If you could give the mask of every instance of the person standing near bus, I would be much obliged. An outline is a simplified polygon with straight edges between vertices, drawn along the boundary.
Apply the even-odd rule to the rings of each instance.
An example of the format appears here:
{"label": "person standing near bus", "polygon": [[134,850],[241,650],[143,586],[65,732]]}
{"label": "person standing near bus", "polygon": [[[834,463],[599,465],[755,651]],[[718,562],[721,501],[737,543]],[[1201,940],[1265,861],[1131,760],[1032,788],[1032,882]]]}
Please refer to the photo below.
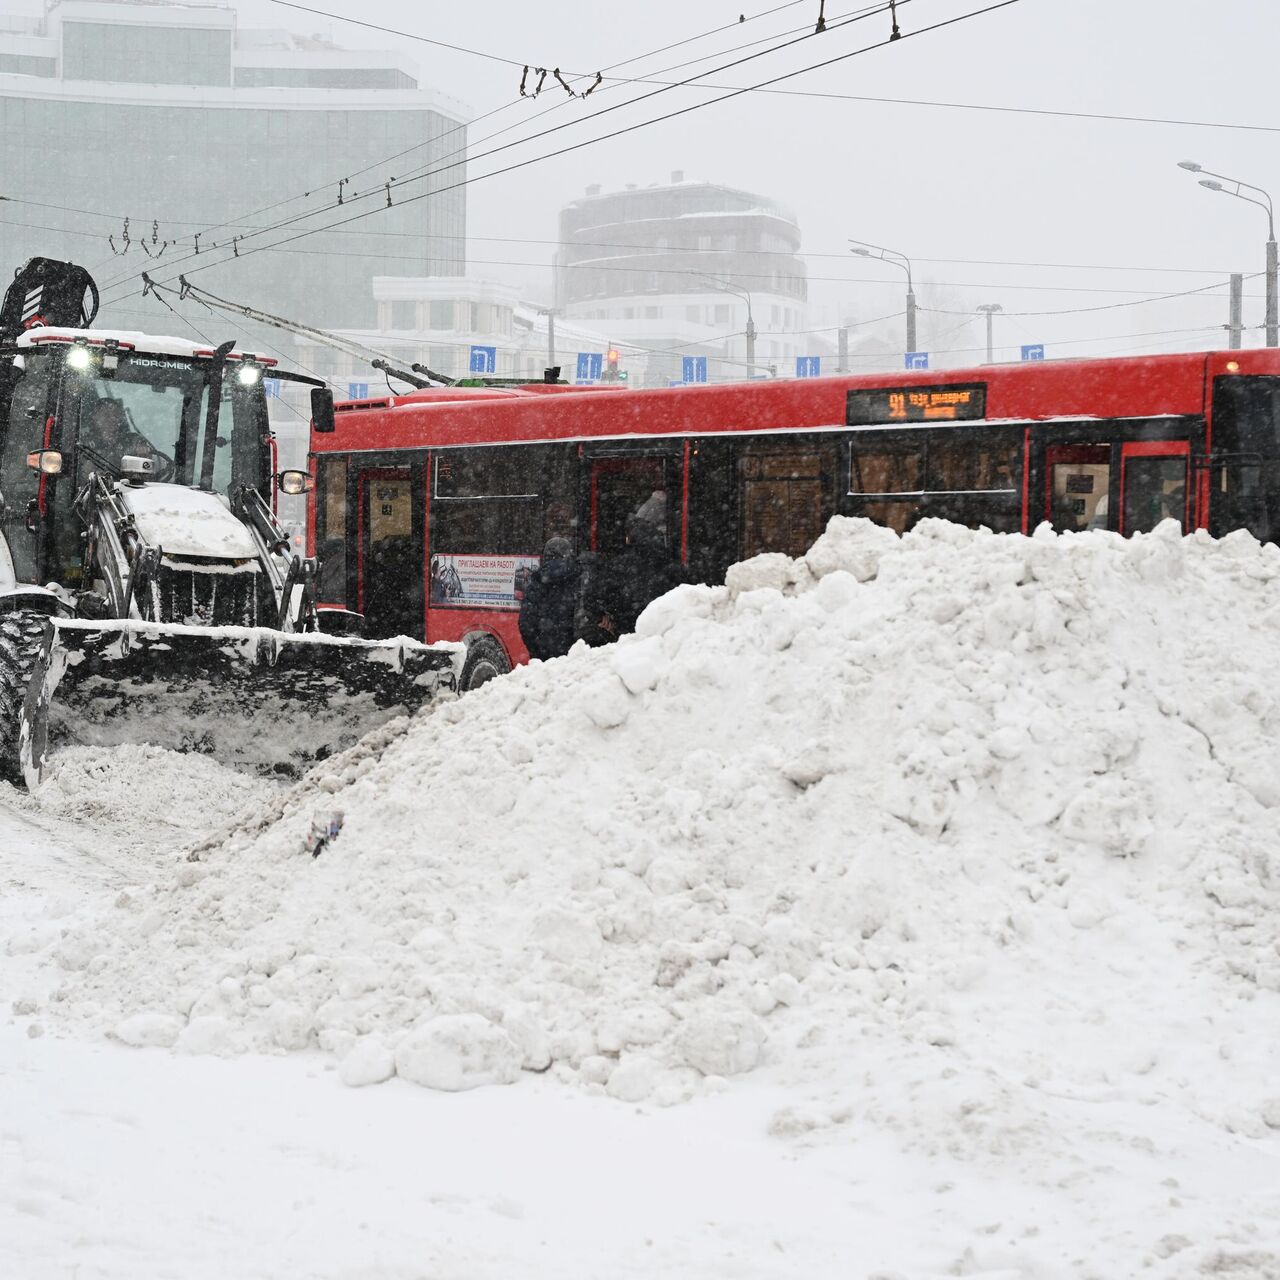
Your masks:
{"label": "person standing near bus", "polygon": [[577,605],[580,571],[571,543],[564,537],[553,537],[545,544],[539,567],[531,574],[525,587],[518,622],[520,633],[531,658],[544,660],[566,654],[575,640],[575,609]]}
{"label": "person standing near bus", "polygon": [[653,518],[658,513],[665,515],[665,499],[659,506],[654,497],[648,500],[628,519],[626,527],[626,544],[622,552],[605,563],[600,570],[598,586],[594,589],[592,613],[601,636],[600,642],[607,642],[634,631],[637,619],[650,602],[667,592],[683,580],[680,568],[670,557],[667,547],[665,523]]}

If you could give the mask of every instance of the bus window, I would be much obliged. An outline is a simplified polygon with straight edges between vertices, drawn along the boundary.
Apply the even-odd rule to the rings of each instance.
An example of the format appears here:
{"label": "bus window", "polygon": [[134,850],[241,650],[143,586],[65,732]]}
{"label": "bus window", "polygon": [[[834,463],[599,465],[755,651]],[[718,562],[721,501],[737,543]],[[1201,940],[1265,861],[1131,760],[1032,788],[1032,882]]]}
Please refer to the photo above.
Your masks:
{"label": "bus window", "polygon": [[923,490],[923,450],[920,443],[905,444],[887,448],[881,440],[866,445],[856,444],[852,450],[850,494],[894,494],[917,493]]}
{"label": "bus window", "polygon": [[626,531],[629,518],[643,507],[654,515],[654,522],[663,529],[667,547],[671,547],[673,539],[673,516],[667,459],[650,455],[641,456],[596,458],[591,463],[590,511],[591,523],[589,549],[607,556],[620,552],[626,544]]}
{"label": "bus window", "polygon": [[1255,454],[1215,458],[1210,471],[1209,532],[1215,537],[1222,537],[1236,528],[1246,529],[1261,541],[1271,540],[1272,534],[1263,478],[1264,470],[1261,458]]}
{"label": "bus window", "polygon": [[1187,483],[1188,459],[1186,452],[1173,452],[1178,446],[1170,444],[1168,453],[1130,457],[1129,450],[1135,446],[1124,446],[1122,472],[1123,484],[1121,532],[1127,535],[1151,531],[1163,520],[1173,518],[1184,531],[1187,521],[1188,487]]}
{"label": "bus window", "polygon": [[542,466],[545,451],[537,446],[448,450],[434,455],[430,521],[430,607],[517,610],[527,575],[536,568],[543,543]]}
{"label": "bus window", "polygon": [[1049,480],[1049,497],[1046,517],[1057,531],[1077,531],[1089,529],[1114,527],[1110,520],[1109,499],[1111,468],[1111,449],[1109,445],[1071,445],[1051,447],[1047,450],[1046,460]]}
{"label": "bus window", "polygon": [[362,471],[359,476],[360,506],[364,514],[360,537],[360,607],[366,618],[367,634],[375,636],[405,635],[422,639],[423,615],[422,559],[423,555],[420,518],[415,500],[421,493],[422,469],[409,466]]}
{"label": "bus window", "polygon": [[823,532],[832,513],[828,483],[824,483],[824,471],[830,471],[829,448],[804,451],[748,451],[739,456],[741,520],[740,557],[744,559],[766,552],[781,552],[793,557],[802,556]]}
{"label": "bus window", "polygon": [[324,603],[348,607],[346,546],[349,534],[347,508],[347,458],[338,456],[317,459],[317,552],[320,559],[319,594]]}

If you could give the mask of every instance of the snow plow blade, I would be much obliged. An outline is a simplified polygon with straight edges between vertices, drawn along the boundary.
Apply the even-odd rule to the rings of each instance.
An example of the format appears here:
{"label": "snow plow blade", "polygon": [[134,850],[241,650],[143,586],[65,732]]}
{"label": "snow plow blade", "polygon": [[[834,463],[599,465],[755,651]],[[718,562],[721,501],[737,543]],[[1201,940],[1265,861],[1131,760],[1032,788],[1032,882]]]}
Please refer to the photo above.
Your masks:
{"label": "snow plow blade", "polygon": [[297,776],[312,764],[355,743],[362,735],[396,716],[411,714],[439,693],[456,690],[465,648],[452,644],[424,645],[412,640],[370,641],[312,633],[294,634],[263,628],[177,626],[165,624],[51,618],[28,689],[19,735],[20,764],[29,789],[37,787],[57,750],[69,745],[108,746],[139,742],[206,754],[242,771]]}

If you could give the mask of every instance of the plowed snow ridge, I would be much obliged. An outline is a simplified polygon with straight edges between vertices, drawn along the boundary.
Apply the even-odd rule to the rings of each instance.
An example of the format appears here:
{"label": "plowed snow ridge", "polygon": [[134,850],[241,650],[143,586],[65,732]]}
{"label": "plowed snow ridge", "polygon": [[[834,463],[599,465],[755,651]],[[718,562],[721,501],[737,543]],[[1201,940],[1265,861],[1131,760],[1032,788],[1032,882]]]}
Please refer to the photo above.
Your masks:
{"label": "plowed snow ridge", "polygon": [[[443,1089],[517,1080],[521,1069],[549,1069],[629,1101],[675,1102],[757,1067],[802,1084],[892,1053],[915,1065],[922,1143],[930,1141],[928,1078],[945,1066],[983,1082],[971,1117],[938,1129],[952,1145],[1019,1144],[1047,1126],[1045,1097],[1097,1094],[1128,1080],[1233,1131],[1260,1134],[1280,1122],[1275,1049],[1259,1045],[1227,1068],[1209,1023],[1279,989],[1280,711],[1274,691],[1280,643],[1280,552],[1245,535],[1180,537],[1172,524],[1126,542],[1111,534],[1003,536],[927,521],[903,538],[865,522],[837,519],[803,560],[770,554],[734,567],[724,588],[683,587],[649,607],[634,638],[520,670],[336,761],[156,881],[122,894],[108,916],[66,923],[52,949],[65,975],[50,1021],[100,1028],[130,1042],[217,1053],[316,1047],[340,1057],[349,1084],[373,1083],[394,1073]],[[343,832],[315,861],[303,849],[313,818],[342,812]],[[840,1108],[780,1112],[779,1133],[840,1124]]]}

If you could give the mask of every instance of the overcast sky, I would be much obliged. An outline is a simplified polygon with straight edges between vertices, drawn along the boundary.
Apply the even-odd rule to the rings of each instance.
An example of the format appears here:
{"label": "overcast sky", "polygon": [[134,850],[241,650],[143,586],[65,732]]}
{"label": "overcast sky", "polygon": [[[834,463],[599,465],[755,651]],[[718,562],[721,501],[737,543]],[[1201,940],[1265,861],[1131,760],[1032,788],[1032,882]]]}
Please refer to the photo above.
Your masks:
{"label": "overcast sky", "polygon": [[[836,58],[776,86],[789,94],[750,93],[498,177],[480,179],[488,170],[716,97],[707,89],[681,87],[593,120],[592,115],[657,87],[610,82],[581,102],[552,87],[536,101],[517,98],[520,67],[388,36],[259,0],[239,0],[245,21],[324,33],[349,46],[401,46],[418,61],[424,84],[465,102],[479,119],[472,129],[471,155],[557,124],[573,127],[471,164],[468,214],[473,272],[546,291],[558,209],[594,182],[610,188],[667,181],[672,169],[783,199],[798,215],[811,274],[815,325],[878,316],[902,307],[902,273],[850,257],[849,236],[884,244],[913,257],[922,304],[969,312],[980,303],[999,303],[1009,312],[1064,311],[1223,282],[1207,297],[1082,314],[998,317],[997,346],[1044,340],[1059,355],[1222,346],[1222,334],[1166,332],[1226,322],[1226,274],[1262,271],[1267,226],[1263,210],[1203,189],[1175,163],[1184,157],[1280,193],[1280,109],[1274,105],[1280,4],[1269,0],[1024,0],[925,34],[910,33],[983,7],[983,0],[899,0],[902,41],[857,53],[888,38],[886,13],[839,25],[864,7],[860,0],[826,0],[827,32],[704,79],[720,86],[749,85]],[[613,74],[676,80],[790,39],[815,25],[819,0],[775,6],[769,2],[646,0],[642,4],[512,0],[447,4],[402,0],[311,0],[316,7],[510,59],[586,73],[627,63]],[[848,95],[1231,124],[1253,129],[1136,123],[853,100]],[[981,341],[981,327],[960,317],[933,317],[927,338],[941,352]],[[1263,281],[1246,281],[1245,323],[1261,324]],[[728,25],[728,29],[663,53],[660,48]],[[697,56],[708,61],[666,71]]]}

